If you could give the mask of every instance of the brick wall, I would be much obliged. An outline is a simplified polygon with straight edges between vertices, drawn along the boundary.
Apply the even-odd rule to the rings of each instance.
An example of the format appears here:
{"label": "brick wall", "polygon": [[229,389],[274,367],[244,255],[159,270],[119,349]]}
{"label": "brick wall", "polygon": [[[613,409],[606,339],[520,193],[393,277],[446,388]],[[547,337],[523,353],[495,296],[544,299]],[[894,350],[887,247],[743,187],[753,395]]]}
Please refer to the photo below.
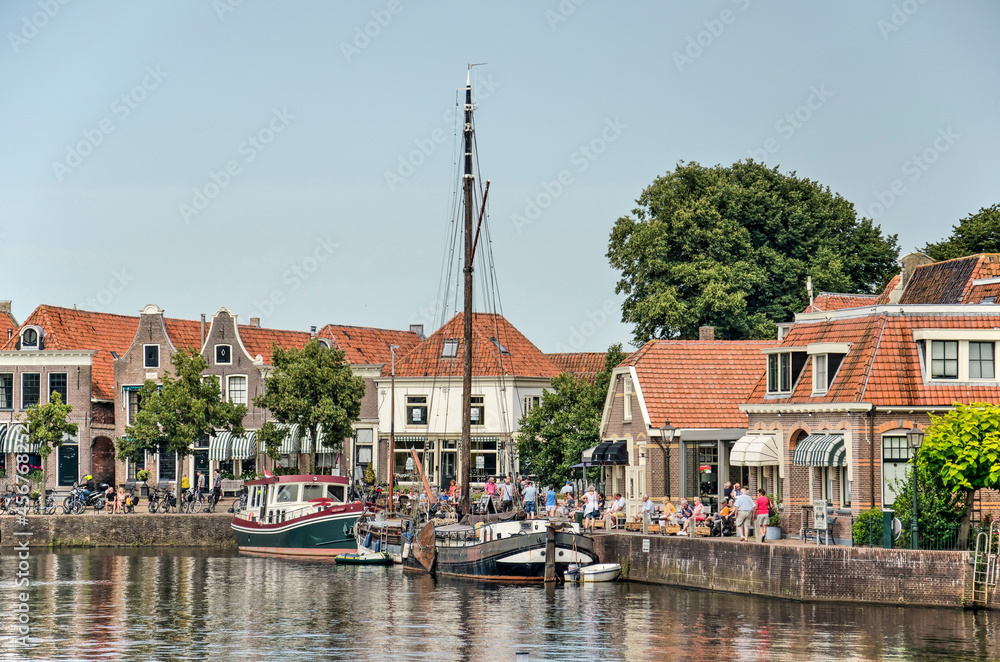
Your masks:
{"label": "brick wall", "polygon": [[[962,607],[971,597],[972,568],[967,562],[967,555],[959,552],[933,552],[871,548],[825,547],[744,543],[732,540],[692,539],[624,534],[595,536],[595,547],[601,561],[621,564],[627,580],[683,587],[809,601],[834,601],[915,606]],[[642,552],[643,539],[649,540],[650,552]]]}
{"label": "brick wall", "polygon": [[[53,546],[89,547],[180,546],[235,548],[235,541],[231,528],[232,515],[223,513],[191,515],[167,514],[136,514],[125,515],[88,514],[82,515],[58,515],[29,518],[30,546],[34,548]],[[0,548],[12,548],[19,538],[13,535],[14,531],[24,531],[24,526],[15,525],[15,517],[0,517]]]}

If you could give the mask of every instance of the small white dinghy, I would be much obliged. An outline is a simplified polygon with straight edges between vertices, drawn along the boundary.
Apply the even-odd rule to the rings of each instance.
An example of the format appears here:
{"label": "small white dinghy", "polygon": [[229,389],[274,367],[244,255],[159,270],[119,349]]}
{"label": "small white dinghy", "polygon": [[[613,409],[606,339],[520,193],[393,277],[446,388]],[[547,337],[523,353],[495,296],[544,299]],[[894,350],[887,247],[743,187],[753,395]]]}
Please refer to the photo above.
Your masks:
{"label": "small white dinghy", "polygon": [[577,569],[571,566],[569,571],[564,574],[565,580],[571,582],[604,582],[615,581],[618,577],[621,571],[621,565],[612,563],[604,563],[585,566]]}

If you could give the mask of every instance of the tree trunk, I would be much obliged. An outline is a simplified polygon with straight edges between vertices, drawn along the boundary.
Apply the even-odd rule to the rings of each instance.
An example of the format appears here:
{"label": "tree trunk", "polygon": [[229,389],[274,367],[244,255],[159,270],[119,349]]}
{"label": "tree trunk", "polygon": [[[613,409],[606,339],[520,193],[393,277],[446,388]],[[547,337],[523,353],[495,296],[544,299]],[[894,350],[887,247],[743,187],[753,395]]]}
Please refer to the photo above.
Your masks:
{"label": "tree trunk", "polygon": [[969,532],[971,523],[972,509],[975,491],[973,490],[966,490],[964,495],[965,509],[960,524],[958,535],[957,545],[960,550],[965,550],[968,546]]}

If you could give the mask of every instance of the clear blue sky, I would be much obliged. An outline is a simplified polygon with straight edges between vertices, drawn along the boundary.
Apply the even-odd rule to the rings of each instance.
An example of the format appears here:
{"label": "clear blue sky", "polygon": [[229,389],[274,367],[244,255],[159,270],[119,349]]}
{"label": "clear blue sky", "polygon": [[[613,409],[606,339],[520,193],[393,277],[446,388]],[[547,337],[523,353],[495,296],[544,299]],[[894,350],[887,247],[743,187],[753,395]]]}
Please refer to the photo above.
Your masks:
{"label": "clear blue sky", "polygon": [[[994,1],[859,1],[820,3],[713,0],[694,2],[368,2],[109,2],[5,0],[0,7],[0,127],[0,254],[6,275],[0,298],[11,298],[20,320],[41,302],[135,315],[144,303],[155,302],[173,316],[194,318],[226,305],[243,319],[260,315],[267,326],[304,329],[329,322],[399,328],[420,320],[432,327],[447,236],[454,156],[454,102],[469,62],[488,62],[475,70],[480,101],[476,121],[482,173],[491,180],[493,245],[505,314],[543,351],[600,350],[631,335],[619,321],[616,275],[605,259],[609,229],[650,182],[683,160],[722,165],[752,156],[830,186],[900,239],[904,252],[945,236],[961,217],[998,201],[996,156],[1000,151],[1000,88],[997,84],[1000,5]],[[539,196],[547,204],[528,225],[516,221]]]}

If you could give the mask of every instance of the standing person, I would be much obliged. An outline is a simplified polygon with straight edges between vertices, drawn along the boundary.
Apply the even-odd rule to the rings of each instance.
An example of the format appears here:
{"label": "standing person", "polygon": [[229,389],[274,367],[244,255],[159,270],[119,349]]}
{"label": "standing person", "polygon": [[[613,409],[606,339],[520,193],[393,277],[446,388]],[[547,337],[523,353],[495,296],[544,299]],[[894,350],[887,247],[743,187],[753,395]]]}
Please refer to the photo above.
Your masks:
{"label": "standing person", "polygon": [[457,493],[458,493],[458,485],[454,479],[450,481],[450,485],[448,493],[449,500],[454,501]]}
{"label": "standing person", "polygon": [[557,506],[556,493],[554,489],[554,485],[550,484],[546,494],[546,516],[549,518],[555,517]]}
{"label": "standing person", "polygon": [[514,492],[509,475],[504,480],[504,484],[499,487],[500,512],[509,512],[513,507],[513,500]]}
{"label": "standing person", "polygon": [[572,496],[574,492],[571,481],[567,480],[564,486],[559,492],[564,495],[568,495]]}
{"label": "standing person", "polygon": [[529,519],[535,519],[536,505],[537,491],[532,482],[528,481],[523,491],[524,507]]}
{"label": "standing person", "polygon": [[218,503],[221,498],[222,480],[220,471],[217,467],[214,472],[213,479],[213,499],[215,503]]}
{"label": "standing person", "polygon": [[497,490],[497,486],[495,477],[491,476],[485,486],[484,492],[490,501],[494,500],[496,495]]}
{"label": "standing person", "polygon": [[766,495],[764,488],[758,488],[758,496],[756,500],[756,511],[755,536],[758,542],[764,542],[765,538],[766,530],[769,520],[769,514],[770,500]]}
{"label": "standing person", "polygon": [[586,495],[586,504],[584,508],[583,523],[584,528],[587,528],[589,519],[589,527],[592,532],[595,519],[599,516],[599,501],[593,485],[591,485]]}
{"label": "standing person", "polygon": [[198,471],[196,474],[196,497],[200,500],[201,495],[205,492],[206,484],[206,477],[202,471]]}
{"label": "standing person", "polygon": [[737,531],[741,541],[748,542],[749,528],[756,505],[754,501],[749,495],[747,489],[743,488],[735,503],[737,510],[737,518],[736,523],[737,527]]}

